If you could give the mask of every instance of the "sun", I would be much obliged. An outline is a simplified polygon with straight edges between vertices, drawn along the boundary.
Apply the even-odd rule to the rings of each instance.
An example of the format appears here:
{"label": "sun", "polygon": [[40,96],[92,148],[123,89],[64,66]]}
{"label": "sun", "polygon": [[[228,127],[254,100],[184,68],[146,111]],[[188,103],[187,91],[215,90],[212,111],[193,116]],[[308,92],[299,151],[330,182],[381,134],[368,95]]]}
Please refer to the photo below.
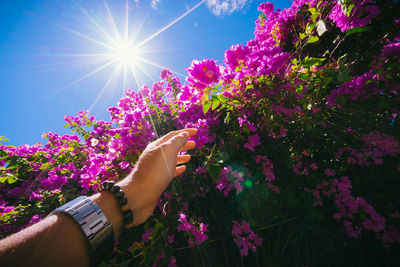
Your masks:
{"label": "sun", "polygon": [[[83,63],[89,63],[98,64],[99,59],[106,62],[96,66],[91,70],[57,90],[59,92],[80,82],[90,77],[116,63],[114,70],[106,79],[104,85],[88,110],[92,110],[98,101],[112,82],[118,79],[122,76],[122,87],[126,89],[129,78],[136,83],[137,88],[141,87],[141,80],[144,74],[150,80],[155,81],[151,74],[146,67],[151,66],[160,69],[170,69],[147,58],[145,56],[157,52],[157,50],[152,50],[151,47],[145,45],[164,32],[172,26],[180,21],[200,6],[206,2],[206,0],[198,0],[198,3],[181,15],[152,34],[142,40],[142,38],[136,39],[138,33],[129,29],[130,22],[129,17],[130,4],[129,6],[129,0],[125,0],[124,21],[124,25],[117,25],[108,3],[113,1],[109,0],[103,0],[104,7],[107,17],[103,19],[109,23],[103,25],[102,20],[98,21],[85,9],[76,2],[78,8],[82,13],[93,25],[98,32],[96,34],[100,33],[101,38],[96,38],[83,32],[78,31],[74,29],[43,18],[42,19],[53,24],[94,44],[102,47],[97,51],[92,51],[85,53],[60,54],[60,56],[69,56],[81,58]],[[184,74],[171,70],[173,74],[186,78]],[[138,24],[143,25],[144,21]]]}
{"label": "sun", "polygon": [[115,44],[112,50],[112,57],[115,61],[124,66],[132,65],[136,65],[138,62],[138,55],[140,52],[139,48],[135,46],[132,42],[124,41],[122,41]]}

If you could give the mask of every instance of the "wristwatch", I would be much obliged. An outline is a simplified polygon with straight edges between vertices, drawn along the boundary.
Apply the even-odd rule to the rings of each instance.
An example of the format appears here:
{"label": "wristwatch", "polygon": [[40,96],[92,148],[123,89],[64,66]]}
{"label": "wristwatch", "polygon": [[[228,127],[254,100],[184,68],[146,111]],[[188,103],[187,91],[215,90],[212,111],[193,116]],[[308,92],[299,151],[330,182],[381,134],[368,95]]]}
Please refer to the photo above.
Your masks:
{"label": "wristwatch", "polygon": [[96,266],[102,262],[109,254],[111,254],[114,248],[114,235],[112,225],[107,219],[99,207],[89,198],[85,196],[81,196],[56,209],[52,214],[66,214],[72,217],[80,225],[81,229],[87,238],[89,246],[89,250],[88,250],[90,262],[90,266]]}

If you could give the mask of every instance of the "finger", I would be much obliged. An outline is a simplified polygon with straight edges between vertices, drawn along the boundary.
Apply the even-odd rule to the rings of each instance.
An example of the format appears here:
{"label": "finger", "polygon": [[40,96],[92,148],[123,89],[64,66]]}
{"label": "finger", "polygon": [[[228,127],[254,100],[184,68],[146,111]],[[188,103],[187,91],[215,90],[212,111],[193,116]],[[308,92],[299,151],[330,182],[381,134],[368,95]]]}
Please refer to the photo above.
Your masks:
{"label": "finger", "polygon": [[187,141],[185,145],[180,149],[180,151],[194,149],[196,147],[196,143],[193,141]]}
{"label": "finger", "polygon": [[189,156],[191,155],[186,154],[188,155],[178,155],[177,158],[177,164],[181,164],[189,162],[191,157]]}
{"label": "finger", "polygon": [[[177,135],[172,138],[167,142],[163,144],[160,145],[162,146],[166,146],[168,150],[172,151],[177,154],[179,150],[181,150],[187,142],[188,138],[189,137],[187,132],[185,131],[184,131]],[[173,150],[170,150],[171,149]]]}
{"label": "finger", "polygon": [[189,137],[194,136],[196,135],[197,131],[197,129],[195,128],[186,128],[184,129],[178,130],[170,132],[159,139],[155,141],[155,146],[158,146],[164,143],[169,141],[172,138],[182,133],[183,132],[187,132]]}
{"label": "finger", "polygon": [[180,175],[184,173],[186,169],[186,166],[184,165],[180,166],[178,166],[175,171],[174,176],[175,177]]}

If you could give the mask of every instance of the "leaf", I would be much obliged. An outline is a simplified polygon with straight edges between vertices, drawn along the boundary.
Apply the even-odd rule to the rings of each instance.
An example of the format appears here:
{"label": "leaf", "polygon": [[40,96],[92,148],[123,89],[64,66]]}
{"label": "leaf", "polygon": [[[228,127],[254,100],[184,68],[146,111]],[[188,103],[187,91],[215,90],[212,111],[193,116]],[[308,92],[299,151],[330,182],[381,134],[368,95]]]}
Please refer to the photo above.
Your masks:
{"label": "leaf", "polygon": [[311,36],[308,42],[309,43],[314,43],[318,41],[319,39],[319,37],[317,36]]}
{"label": "leaf", "polygon": [[211,100],[212,102],[212,110],[214,110],[219,106],[220,102],[220,100],[217,96],[213,95]]}
{"label": "leaf", "polygon": [[303,38],[307,37],[307,35],[303,33],[300,33],[299,35],[300,39],[305,39]]}
{"label": "leaf", "polygon": [[223,103],[227,101],[228,99],[228,98],[224,96],[222,95],[223,94],[219,95],[220,102]]}
{"label": "leaf", "polygon": [[312,33],[312,32],[316,25],[316,23],[311,23],[313,24],[307,24],[306,29],[308,33]]}
{"label": "leaf", "polygon": [[203,106],[203,112],[205,115],[210,108],[212,104],[212,102],[210,101],[206,101]]}
{"label": "leaf", "polygon": [[364,32],[369,30],[370,28],[370,26],[363,26],[359,27],[353,28],[347,31],[345,37],[343,38],[345,38],[350,35],[352,34]]}
{"label": "leaf", "polygon": [[351,14],[352,9],[353,11],[354,5],[355,4],[350,4],[347,9],[346,12],[346,14],[349,18]]}
{"label": "leaf", "polygon": [[220,102],[218,98],[217,100],[216,100],[212,102],[212,106],[211,109],[214,110],[220,105]]}
{"label": "leaf", "polygon": [[8,184],[10,184],[14,183],[18,180],[17,177],[16,177],[13,175],[9,173],[6,173],[4,176],[0,177],[0,183],[5,183],[7,181]]}
{"label": "leaf", "polygon": [[325,60],[325,58],[311,58],[305,57],[302,63],[302,65],[305,67],[309,67],[313,65],[318,66],[320,66]]}
{"label": "leaf", "polygon": [[227,114],[224,120],[224,122],[225,124],[229,124],[230,120],[230,112],[227,112]]}

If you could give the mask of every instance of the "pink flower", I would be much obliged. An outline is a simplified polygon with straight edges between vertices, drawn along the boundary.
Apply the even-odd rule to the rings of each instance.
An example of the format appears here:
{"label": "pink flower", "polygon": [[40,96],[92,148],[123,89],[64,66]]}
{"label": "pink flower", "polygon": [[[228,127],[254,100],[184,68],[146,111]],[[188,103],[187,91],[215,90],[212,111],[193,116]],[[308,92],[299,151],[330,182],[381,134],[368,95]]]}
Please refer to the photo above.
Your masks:
{"label": "pink flower", "polygon": [[153,230],[152,228],[148,228],[150,229],[145,229],[145,233],[143,235],[142,233],[142,238],[143,242],[147,242],[149,239]]}
{"label": "pink flower", "polygon": [[171,71],[167,69],[163,69],[161,72],[161,79],[165,79],[172,76],[172,75]]}
{"label": "pink flower", "polygon": [[203,59],[202,61],[193,60],[191,67],[185,69],[189,72],[188,82],[197,88],[202,89],[207,87],[217,82],[221,74],[220,68],[214,60]]}
{"label": "pink flower", "polygon": [[233,221],[232,233],[235,242],[239,248],[240,253],[243,257],[248,255],[248,251],[249,247],[252,251],[256,251],[256,246],[260,246],[262,243],[262,239],[257,236],[252,230],[249,223],[243,220],[241,224],[237,221]]}
{"label": "pink flower", "polygon": [[333,170],[328,168],[324,170],[324,173],[328,176],[335,176],[336,174],[337,173]]}
{"label": "pink flower", "polygon": [[249,137],[249,142],[244,144],[244,148],[245,147],[251,151],[254,152],[256,146],[257,146],[261,144],[260,140],[260,136],[259,138],[258,134],[254,134],[253,136]]}
{"label": "pink flower", "polygon": [[269,2],[265,2],[267,3],[263,3],[258,6],[258,10],[263,12],[264,14],[268,16],[272,11],[273,13],[274,7],[273,3]]}
{"label": "pink flower", "polygon": [[122,161],[120,164],[121,169],[127,169],[129,167],[130,163],[131,162],[126,161]]}

